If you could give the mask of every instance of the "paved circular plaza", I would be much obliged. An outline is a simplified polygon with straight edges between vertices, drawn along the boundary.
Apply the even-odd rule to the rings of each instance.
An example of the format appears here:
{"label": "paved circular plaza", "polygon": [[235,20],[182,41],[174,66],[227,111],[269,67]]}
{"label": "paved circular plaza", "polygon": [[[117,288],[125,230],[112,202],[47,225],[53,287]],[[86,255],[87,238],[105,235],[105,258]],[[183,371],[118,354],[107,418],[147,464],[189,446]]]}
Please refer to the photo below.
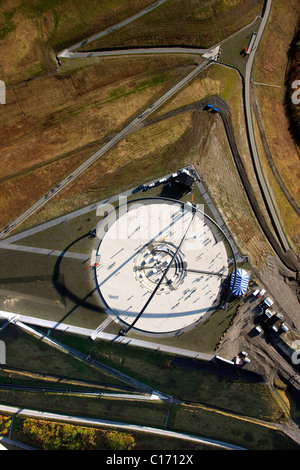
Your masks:
{"label": "paved circular plaza", "polygon": [[228,262],[226,248],[223,238],[215,223],[200,211],[191,205],[159,198],[150,198],[142,201],[134,201],[126,206],[120,206],[117,212],[108,216],[98,228],[99,244],[95,253],[98,264],[96,268],[96,280],[102,300],[106,305],[108,314],[125,327],[133,327],[133,331],[151,335],[175,335],[195,326],[208,317],[218,303],[222,284],[228,273]]}

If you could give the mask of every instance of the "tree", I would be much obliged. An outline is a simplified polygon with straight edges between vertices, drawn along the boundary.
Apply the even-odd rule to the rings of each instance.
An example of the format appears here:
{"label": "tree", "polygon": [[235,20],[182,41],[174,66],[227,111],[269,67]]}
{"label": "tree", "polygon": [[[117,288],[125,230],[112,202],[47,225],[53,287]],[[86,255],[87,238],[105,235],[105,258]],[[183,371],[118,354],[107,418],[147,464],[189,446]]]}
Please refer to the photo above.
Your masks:
{"label": "tree", "polygon": [[105,443],[108,449],[115,450],[131,450],[135,446],[135,442],[133,436],[129,434],[117,432],[115,431],[110,431],[112,432],[107,432],[105,435]]}
{"label": "tree", "polygon": [[11,424],[11,418],[10,416],[6,416],[0,415],[0,435],[4,435],[7,434],[8,431]]}

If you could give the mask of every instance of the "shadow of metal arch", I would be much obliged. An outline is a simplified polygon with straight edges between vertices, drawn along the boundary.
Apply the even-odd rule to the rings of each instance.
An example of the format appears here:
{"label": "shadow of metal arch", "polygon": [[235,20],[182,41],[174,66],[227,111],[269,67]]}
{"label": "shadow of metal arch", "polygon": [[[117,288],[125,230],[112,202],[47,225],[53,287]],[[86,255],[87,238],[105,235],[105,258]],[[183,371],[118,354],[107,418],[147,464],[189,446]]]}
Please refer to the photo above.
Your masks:
{"label": "shadow of metal arch", "polygon": [[87,233],[78,238],[72,242],[62,251],[55,264],[53,272],[52,281],[53,285],[59,294],[64,296],[71,300],[75,304],[57,323],[53,328],[54,328],[61,323],[79,307],[83,307],[94,312],[100,313],[104,312],[103,308],[92,303],[88,301],[89,297],[98,289],[96,287],[93,289],[82,298],[80,297],[74,292],[66,287],[64,283],[60,282],[63,277],[61,271],[61,266],[64,259],[65,254],[77,243],[83,239],[89,237],[91,234]]}

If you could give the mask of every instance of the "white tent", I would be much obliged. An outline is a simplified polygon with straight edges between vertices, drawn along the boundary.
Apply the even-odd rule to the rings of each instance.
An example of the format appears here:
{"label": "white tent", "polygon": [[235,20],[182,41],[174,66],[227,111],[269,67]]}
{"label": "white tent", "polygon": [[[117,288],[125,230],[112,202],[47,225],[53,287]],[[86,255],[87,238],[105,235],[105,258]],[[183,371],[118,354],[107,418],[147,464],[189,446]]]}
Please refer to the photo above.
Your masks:
{"label": "white tent", "polygon": [[[241,296],[242,295],[247,291],[249,280],[249,275],[246,271],[242,269],[238,269],[236,272],[236,279],[235,284],[233,290],[233,294],[237,296]],[[234,281],[235,273],[234,271],[231,276],[230,285],[230,289],[232,289]]]}

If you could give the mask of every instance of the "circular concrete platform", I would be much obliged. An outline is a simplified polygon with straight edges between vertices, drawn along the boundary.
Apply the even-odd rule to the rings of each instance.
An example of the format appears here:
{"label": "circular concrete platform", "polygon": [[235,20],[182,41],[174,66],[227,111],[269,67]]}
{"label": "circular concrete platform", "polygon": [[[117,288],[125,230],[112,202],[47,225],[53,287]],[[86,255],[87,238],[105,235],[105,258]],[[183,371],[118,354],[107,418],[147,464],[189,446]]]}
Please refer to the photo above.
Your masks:
{"label": "circular concrete platform", "polygon": [[149,198],[138,202],[134,201],[124,208],[120,207],[117,213],[103,220],[98,233],[100,240],[96,253],[99,264],[96,268],[96,279],[100,295],[107,308],[107,312],[122,325],[130,327],[134,321],[133,331],[148,335],[176,335],[195,326],[208,317],[218,302],[222,283],[228,274],[228,263],[226,247],[221,233],[214,222],[206,216],[198,209],[194,211],[191,205],[160,198]]}

